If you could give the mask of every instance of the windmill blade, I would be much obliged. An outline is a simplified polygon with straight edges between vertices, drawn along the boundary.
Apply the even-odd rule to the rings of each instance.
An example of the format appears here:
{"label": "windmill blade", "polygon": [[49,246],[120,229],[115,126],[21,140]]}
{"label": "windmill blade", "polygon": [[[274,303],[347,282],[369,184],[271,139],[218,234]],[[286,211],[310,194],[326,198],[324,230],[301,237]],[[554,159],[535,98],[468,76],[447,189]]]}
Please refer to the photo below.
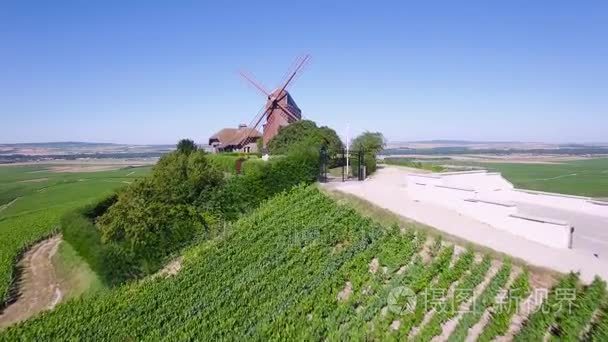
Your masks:
{"label": "windmill blade", "polygon": [[310,59],[310,55],[306,54],[300,61],[297,66],[296,68],[291,74],[287,80],[277,93],[278,94],[280,95],[289,85],[297,74],[302,71],[303,67],[308,63]]}
{"label": "windmill blade", "polygon": [[285,107],[279,102],[277,100],[277,106],[286,114],[294,120],[297,121],[301,119],[299,118],[289,110]]}
{"label": "windmill blade", "polygon": [[[256,129],[259,125],[261,121],[266,115],[267,112],[272,110],[272,106],[269,106],[269,107],[262,111],[261,114],[254,125],[251,127],[250,132]],[[265,105],[264,105],[265,107],[267,106]]]}
{"label": "windmill blade", "polygon": [[262,93],[268,98],[270,95],[270,93],[260,82],[256,81],[252,74],[241,70],[239,73],[240,75],[258,90]]}
{"label": "windmill blade", "polygon": [[286,83],[287,80],[301,62],[304,57],[303,55],[300,55],[296,57],[296,58],[290,65],[288,69],[286,71],[281,78],[279,83],[277,85],[276,90],[280,89],[282,85]]}
{"label": "windmill blade", "polygon": [[305,55],[299,60],[302,61],[305,57],[306,59],[301,64],[300,68],[291,73],[294,74],[294,75],[290,82],[290,83],[286,88],[286,89],[291,87],[289,86],[293,84],[301,77],[304,72],[309,66],[312,59],[313,58],[309,55]]}
{"label": "windmill blade", "polygon": [[[266,102],[264,105],[253,118],[248,126],[248,130],[246,132],[244,140],[246,145],[253,137],[252,134],[253,134],[267,113],[272,107],[273,106],[267,106]],[[238,138],[241,139],[243,138]]]}

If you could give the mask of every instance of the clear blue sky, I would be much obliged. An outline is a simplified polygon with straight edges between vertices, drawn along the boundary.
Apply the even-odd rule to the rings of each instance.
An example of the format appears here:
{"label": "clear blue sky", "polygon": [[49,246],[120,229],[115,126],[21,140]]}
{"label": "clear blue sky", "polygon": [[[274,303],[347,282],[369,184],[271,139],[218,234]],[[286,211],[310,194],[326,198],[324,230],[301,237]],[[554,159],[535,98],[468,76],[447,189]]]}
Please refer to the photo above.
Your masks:
{"label": "clear blue sky", "polygon": [[184,136],[203,143],[215,130],[249,121],[265,101],[236,74],[240,68],[248,70],[269,87],[275,87],[297,54],[308,52],[314,57],[310,66],[290,90],[306,117],[343,133],[348,121],[353,133],[365,130],[381,131],[391,140],[451,139],[567,142],[608,141],[608,1],[399,1],[393,2],[351,1],[191,1],[20,1],[0,2],[0,143],[46,141],[89,141],[135,143],[172,143]]}

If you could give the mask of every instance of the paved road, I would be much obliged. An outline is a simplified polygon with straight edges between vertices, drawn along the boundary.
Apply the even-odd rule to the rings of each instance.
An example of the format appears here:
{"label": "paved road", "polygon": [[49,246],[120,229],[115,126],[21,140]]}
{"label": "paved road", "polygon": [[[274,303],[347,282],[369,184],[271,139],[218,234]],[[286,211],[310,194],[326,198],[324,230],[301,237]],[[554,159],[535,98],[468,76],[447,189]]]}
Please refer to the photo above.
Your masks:
{"label": "paved road", "polygon": [[568,222],[575,228],[573,236],[573,248],[593,254],[597,254],[598,258],[608,259],[608,218],[570,211],[563,210],[522,202],[517,202],[518,211],[525,214],[556,219]]}

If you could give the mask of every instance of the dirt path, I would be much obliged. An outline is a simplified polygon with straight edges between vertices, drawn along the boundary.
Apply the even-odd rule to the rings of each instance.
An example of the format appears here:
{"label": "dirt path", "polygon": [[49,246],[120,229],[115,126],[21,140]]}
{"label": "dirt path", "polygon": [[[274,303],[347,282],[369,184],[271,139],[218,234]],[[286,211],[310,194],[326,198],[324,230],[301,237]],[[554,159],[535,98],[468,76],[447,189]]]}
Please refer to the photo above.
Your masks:
{"label": "dirt path", "polygon": [[0,212],[4,211],[6,209],[16,202],[20,197],[18,197],[12,200],[12,201],[7,203],[3,205],[0,205]]}
{"label": "dirt path", "polygon": [[167,278],[176,275],[181,270],[183,261],[183,257],[179,257],[174,260],[170,262],[164,267],[155,274],[150,277],[153,279],[157,277],[162,277]]}
{"label": "dirt path", "polygon": [[0,315],[0,329],[26,319],[44,310],[51,309],[61,301],[63,295],[58,283],[54,268],[52,262],[52,257],[56,253],[61,240],[61,236],[56,236],[43,241],[33,246],[23,257],[18,265],[24,269],[19,283],[20,291],[20,297],[12,304],[7,307]]}
{"label": "dirt path", "polygon": [[571,174],[567,174],[554,177],[546,178],[536,179],[534,180],[541,181],[554,180],[564,178],[566,177],[577,176],[577,173],[573,173]]}

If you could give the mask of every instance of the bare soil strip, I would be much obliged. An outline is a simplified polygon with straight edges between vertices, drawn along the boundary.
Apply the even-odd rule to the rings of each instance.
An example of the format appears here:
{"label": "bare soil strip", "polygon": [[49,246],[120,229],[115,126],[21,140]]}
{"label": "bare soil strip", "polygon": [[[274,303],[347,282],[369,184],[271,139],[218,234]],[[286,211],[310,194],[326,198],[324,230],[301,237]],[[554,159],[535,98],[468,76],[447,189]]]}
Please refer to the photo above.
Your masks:
{"label": "bare soil strip", "polygon": [[[483,314],[479,321],[469,330],[469,333],[466,339],[467,342],[473,342],[477,340],[490,320],[491,316],[497,309],[496,307],[491,307],[486,309]],[[495,303],[499,303],[503,301],[508,294],[508,290],[515,279],[521,273],[521,269],[513,268],[506,283],[497,294],[495,299]]]}
{"label": "bare soil strip", "polygon": [[0,205],[0,212],[4,211],[6,209],[16,202],[20,197],[18,197],[12,200],[12,201],[7,203],[3,205]]}
{"label": "bare soil strip", "polygon": [[68,166],[53,166],[49,167],[49,172],[60,173],[71,173],[90,172],[111,171],[120,169],[124,167],[124,165],[70,165]]}
{"label": "bare soil strip", "polygon": [[18,264],[23,270],[21,278],[18,282],[20,294],[17,300],[4,309],[0,316],[0,329],[24,320],[44,310],[51,309],[62,300],[63,295],[59,285],[51,259],[56,252],[61,240],[61,236],[56,236],[43,241],[33,246],[29,251],[25,253],[23,258]]}
{"label": "bare soil strip", "polygon": [[[433,317],[436,313],[436,311],[433,307],[432,309],[428,311],[419,326],[412,328],[408,337],[409,340],[413,340],[420,331]],[[466,276],[472,272],[469,268],[461,277],[461,278],[453,282],[449,287],[447,291],[441,300],[446,301],[450,299],[453,295],[461,280]],[[454,253],[452,261],[449,267],[453,267],[453,266],[456,261],[458,256],[467,250],[454,244]],[[475,255],[476,258],[482,259],[482,255]]]}
{"label": "bare soil strip", "polygon": [[181,256],[173,260],[166,265],[159,271],[155,274],[150,277],[153,279],[157,277],[162,277],[166,278],[177,275],[178,274],[182,267],[183,259]]}
{"label": "bare soil strip", "polygon": [[512,341],[514,336],[519,332],[530,314],[538,309],[544,299],[542,295],[544,290],[549,290],[557,280],[550,275],[544,274],[530,273],[530,279],[531,293],[528,298],[522,299],[519,307],[512,319],[508,331],[504,336],[499,336],[494,340],[498,342],[505,342]]}
{"label": "bare soil strip", "polygon": [[30,179],[19,181],[17,182],[20,183],[36,183],[43,182],[49,180],[49,178],[36,178],[34,179]]}
{"label": "bare soil strip", "polygon": [[454,317],[442,325],[442,334],[433,338],[431,342],[447,341],[449,337],[453,332],[456,328],[460,319],[464,314],[470,310],[474,302],[484,290],[493,278],[498,272],[503,262],[497,260],[493,260],[491,266],[484,279],[473,291],[473,296],[466,302],[461,304],[461,305],[458,309],[459,313]]}
{"label": "bare soil strip", "polygon": [[577,173],[571,173],[573,174],[568,174],[552,177],[548,178],[534,179],[540,181],[554,180],[567,177],[576,176],[577,176]]}

